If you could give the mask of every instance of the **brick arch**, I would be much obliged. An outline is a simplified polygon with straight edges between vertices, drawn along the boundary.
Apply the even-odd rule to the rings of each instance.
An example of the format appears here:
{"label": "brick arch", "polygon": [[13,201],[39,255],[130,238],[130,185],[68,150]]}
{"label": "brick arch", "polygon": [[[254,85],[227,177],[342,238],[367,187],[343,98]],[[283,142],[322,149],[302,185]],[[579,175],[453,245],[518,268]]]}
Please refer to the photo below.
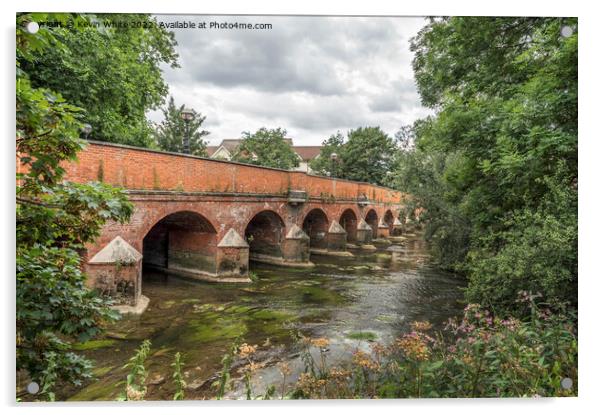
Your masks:
{"label": "brick arch", "polygon": [[373,238],[377,237],[378,228],[378,224],[379,218],[377,213],[375,209],[371,207],[366,213],[365,217],[365,221],[372,227],[373,231]]}
{"label": "brick arch", "polygon": [[249,245],[249,251],[251,258],[259,256],[282,257],[281,243],[284,240],[286,228],[284,220],[279,213],[271,209],[263,209],[253,215],[247,223],[244,230],[244,237],[247,241]]}
{"label": "brick arch", "polygon": [[392,232],[393,229],[394,215],[391,209],[387,209],[384,213],[383,217],[383,221],[388,227],[390,232]]}
{"label": "brick arch", "polygon": [[329,221],[328,216],[324,210],[320,208],[313,208],[306,213],[303,219],[302,227],[304,231],[310,238],[310,246],[323,249],[327,247],[327,236],[329,225]]}
{"label": "brick arch", "polygon": [[216,270],[216,263],[215,258],[218,242],[216,229],[204,216],[196,212],[187,210],[181,210],[165,216],[155,223],[142,238],[142,249],[144,266],[179,272],[215,274]]}
{"label": "brick arch", "polygon": [[344,228],[347,233],[347,242],[355,242],[357,239],[357,231],[358,217],[361,217],[356,214],[353,208],[346,208],[341,214],[339,220],[339,224]]}
{"label": "brick arch", "polygon": [[135,243],[142,249],[142,241],[143,239],[153,227],[166,217],[179,212],[188,212],[196,214],[204,218],[217,234],[220,228],[215,220],[209,212],[209,208],[207,211],[198,208],[200,204],[196,203],[192,204],[188,203],[174,203],[156,202],[156,206],[136,206],[136,208],[145,213],[141,220],[141,224],[136,231],[136,239]]}

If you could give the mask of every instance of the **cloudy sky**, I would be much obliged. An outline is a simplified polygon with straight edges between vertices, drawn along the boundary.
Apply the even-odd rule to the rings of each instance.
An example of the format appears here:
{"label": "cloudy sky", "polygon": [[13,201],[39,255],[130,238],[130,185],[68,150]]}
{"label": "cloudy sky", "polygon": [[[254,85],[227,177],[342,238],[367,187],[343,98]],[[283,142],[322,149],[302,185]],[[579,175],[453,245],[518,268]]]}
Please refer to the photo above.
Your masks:
{"label": "cloudy sky", "polygon": [[[255,131],[261,127],[286,129],[297,145],[318,145],[337,130],[344,132],[360,126],[379,126],[392,136],[400,127],[428,114],[428,110],[421,106],[413,78],[409,40],[425,23],[423,18],[372,18],[344,17],[178,16],[156,16],[159,22],[189,21],[207,25],[205,29],[175,29],[180,68],[164,67],[164,76],[177,105],[185,104],[207,116],[205,126],[211,133],[208,137],[211,144],[218,144],[223,138],[239,138],[242,131]],[[210,22],[229,23],[271,24],[273,28],[266,30],[209,28]],[[152,121],[159,122],[163,118],[160,110],[148,114]]]}

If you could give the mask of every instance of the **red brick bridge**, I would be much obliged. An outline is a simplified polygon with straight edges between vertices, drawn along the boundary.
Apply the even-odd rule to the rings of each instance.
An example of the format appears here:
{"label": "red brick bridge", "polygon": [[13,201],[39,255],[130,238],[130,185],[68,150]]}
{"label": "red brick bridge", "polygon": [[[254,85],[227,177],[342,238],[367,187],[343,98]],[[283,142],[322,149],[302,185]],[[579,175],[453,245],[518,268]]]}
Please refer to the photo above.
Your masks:
{"label": "red brick bridge", "polygon": [[404,204],[404,194],[393,190],[365,183],[315,176],[300,172],[283,170],[98,142],[91,142],[78,156],[78,160],[65,166],[67,180],[78,182],[100,181],[125,188],[129,198],[136,208],[128,224],[107,223],[95,243],[88,246],[85,255],[85,266],[91,286],[135,304],[141,298],[143,266],[162,268],[194,278],[218,281],[248,281],[249,259],[284,266],[309,267],[311,255],[351,255],[346,249],[366,247],[401,230],[400,214]]}

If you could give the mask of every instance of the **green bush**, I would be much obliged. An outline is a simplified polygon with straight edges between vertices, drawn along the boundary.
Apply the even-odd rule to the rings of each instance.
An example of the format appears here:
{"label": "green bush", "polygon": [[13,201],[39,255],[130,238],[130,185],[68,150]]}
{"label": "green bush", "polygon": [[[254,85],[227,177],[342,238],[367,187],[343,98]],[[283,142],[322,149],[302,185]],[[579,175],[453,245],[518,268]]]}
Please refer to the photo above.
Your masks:
{"label": "green bush", "polygon": [[[576,315],[560,306],[554,310],[545,304],[536,305],[535,300],[540,297],[522,291],[516,305],[527,310],[529,317],[521,320],[512,317],[505,319],[495,316],[491,312],[476,304],[466,306],[462,319],[451,320],[443,333],[433,334],[429,322],[414,322],[412,331],[404,335],[387,347],[377,343],[372,344],[370,353],[356,351],[352,361],[341,367],[326,367],[322,364],[319,371],[309,369],[302,373],[290,396],[298,398],[371,398],[502,397],[577,396],[577,348]],[[570,378],[573,382],[571,389],[564,389],[561,384],[563,378]]]}

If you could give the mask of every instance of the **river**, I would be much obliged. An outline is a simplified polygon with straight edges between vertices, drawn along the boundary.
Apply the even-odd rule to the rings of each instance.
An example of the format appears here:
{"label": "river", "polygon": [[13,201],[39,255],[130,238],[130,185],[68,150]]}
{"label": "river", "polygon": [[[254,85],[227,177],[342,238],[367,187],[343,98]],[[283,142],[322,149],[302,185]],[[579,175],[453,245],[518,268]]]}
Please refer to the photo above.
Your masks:
{"label": "river", "polygon": [[[79,349],[95,362],[95,379],[78,390],[65,389],[61,398],[71,400],[115,400],[122,390],[127,371],[123,366],[145,338],[153,343],[147,360],[148,382],[147,400],[171,400],[174,392],[172,363],[176,352],[181,352],[184,363],[184,377],[187,384],[186,399],[205,399],[216,396],[211,384],[220,370],[222,357],[235,339],[258,346],[256,356],[264,367],[255,372],[252,381],[254,395],[260,395],[270,384],[279,384],[282,380],[275,363],[287,360],[294,371],[289,380],[293,382],[303,367],[298,354],[298,346],[290,334],[299,333],[310,338],[327,338],[330,343],[327,355],[330,365],[349,358],[354,349],[368,349],[371,341],[390,342],[406,330],[412,321],[427,320],[440,327],[449,317],[457,315],[461,310],[463,280],[438,269],[431,264],[426,243],[419,236],[407,235],[404,241],[381,246],[375,251],[355,251],[355,257],[346,258],[311,255],[316,267],[311,269],[292,269],[252,264],[251,269],[257,280],[250,284],[208,283],[187,280],[154,271],[144,271],[142,293],[151,299],[148,309],[140,316],[125,317],[109,326],[103,338],[80,345]],[[236,399],[245,396],[241,381],[236,381],[226,397]],[[241,375],[233,370],[233,380]]]}

